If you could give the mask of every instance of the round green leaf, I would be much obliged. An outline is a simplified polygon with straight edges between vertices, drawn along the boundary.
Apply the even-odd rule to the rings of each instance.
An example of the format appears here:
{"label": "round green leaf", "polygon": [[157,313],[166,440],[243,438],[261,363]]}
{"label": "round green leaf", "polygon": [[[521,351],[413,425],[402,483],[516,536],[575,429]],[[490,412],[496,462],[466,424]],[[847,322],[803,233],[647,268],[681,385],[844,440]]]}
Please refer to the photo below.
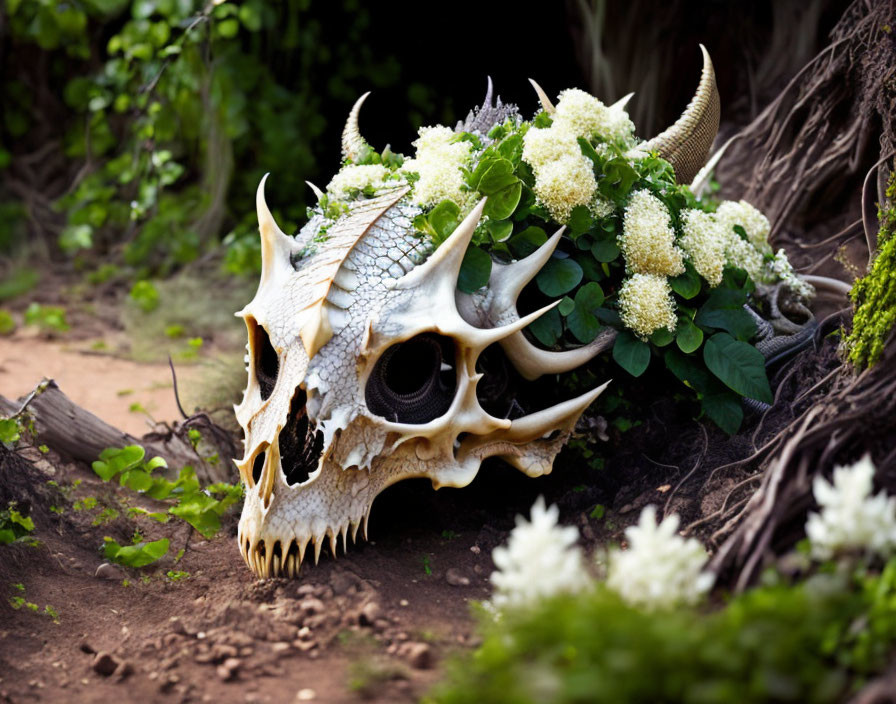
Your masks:
{"label": "round green leaf", "polygon": [[701,280],[699,276],[690,264],[686,264],[686,271],[682,274],[673,278],[669,279],[669,284],[673,290],[685,299],[690,299],[695,297],[701,291]]}
{"label": "round green leaf", "polygon": [[711,372],[727,386],[743,396],[767,403],[773,403],[773,397],[765,370],[765,360],[762,354],[753,346],[741,341],[736,340],[727,333],[717,333],[706,341],[703,351],[704,361]]}
{"label": "round green leaf", "polygon": [[547,347],[551,347],[557,342],[563,331],[562,319],[557,309],[553,308],[545,313],[527,327],[540,343]]}
{"label": "round green leaf", "polygon": [[514,255],[519,258],[523,258],[531,254],[547,241],[547,236],[545,232],[542,228],[533,226],[527,228],[511,238],[508,242],[510,248]]}
{"label": "round green leaf", "polygon": [[563,259],[551,258],[536,277],[538,288],[547,296],[556,297],[566,294],[581,282],[583,275],[582,269],[576,261],[570,258]]}
{"label": "round green leaf", "polygon": [[505,159],[499,159],[494,161],[482,177],[477,188],[481,194],[490,196],[517,183],[518,179],[513,172],[513,166],[511,162]]}
{"label": "round green leaf", "polygon": [[576,305],[574,300],[568,296],[564,296],[559,305],[558,310],[563,317],[567,316],[575,309]]}
{"label": "round green leaf", "polygon": [[600,262],[612,262],[618,257],[621,251],[617,243],[614,235],[605,236],[595,241],[591,248],[592,255]]}
{"label": "round green leaf", "polygon": [[513,213],[520,201],[522,190],[522,185],[517,178],[515,183],[489,196],[484,209],[484,214],[490,218],[496,220],[502,220],[510,217]]}
{"label": "round green leaf", "polygon": [[676,344],[682,352],[688,354],[697,350],[703,342],[704,335],[702,330],[698,327],[688,318],[683,318],[679,323],[676,332]]}
{"label": "round green leaf", "polygon": [[623,330],[618,333],[612,352],[613,359],[625,370],[635,377],[641,376],[649,365],[651,353],[649,345],[635,337],[629,330]]}
{"label": "round green leaf", "polygon": [[567,326],[572,334],[581,342],[586,344],[594,340],[602,326],[600,322],[594,313],[604,302],[604,294],[600,286],[595,282],[588,282],[577,291],[574,302],[575,306],[567,319]]}
{"label": "round green leaf", "polygon": [[488,283],[491,271],[492,263],[491,257],[483,250],[475,246],[468,248],[463,260],[458,279],[458,288],[464,293],[472,293]]}

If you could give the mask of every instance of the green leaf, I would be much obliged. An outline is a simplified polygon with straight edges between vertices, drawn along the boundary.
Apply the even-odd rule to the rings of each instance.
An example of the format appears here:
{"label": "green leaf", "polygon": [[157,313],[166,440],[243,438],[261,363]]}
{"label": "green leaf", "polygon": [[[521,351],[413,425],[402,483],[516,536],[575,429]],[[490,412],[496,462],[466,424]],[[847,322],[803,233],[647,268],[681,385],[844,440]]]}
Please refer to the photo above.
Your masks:
{"label": "green leaf", "polygon": [[558,306],[558,310],[563,317],[567,316],[575,309],[576,305],[574,300],[568,296],[564,296],[559,305]]}
{"label": "green leaf", "polygon": [[604,300],[604,294],[599,284],[595,282],[588,282],[577,291],[574,302],[574,308],[568,316],[566,322],[571,333],[581,342],[586,344],[594,340],[601,328],[601,324],[593,312],[601,306]]}
{"label": "green leaf", "polygon": [[697,313],[694,322],[699,326],[726,330],[739,340],[748,340],[756,334],[756,324],[753,318],[744,308],[747,298],[747,291],[721,287],[713,290],[709,297]]}
{"label": "green leaf", "polygon": [[674,338],[674,334],[666,328],[658,328],[650,337],[650,342],[659,347],[664,347],[670,344]]}
{"label": "green leaf", "polygon": [[547,236],[543,228],[535,226],[527,228],[515,235],[509,240],[508,244],[514,255],[518,258],[524,258],[531,254],[547,241]]}
{"label": "green leaf", "polygon": [[488,253],[479,247],[472,246],[467,249],[461,267],[457,285],[460,290],[466,293],[472,293],[488,283],[491,271],[492,261]]}
{"label": "green leaf", "polygon": [[763,355],[754,347],[744,342],[736,340],[727,333],[717,333],[707,340],[703,350],[704,360],[709,370],[728,387],[743,396],[771,404],[774,400],[765,370],[765,361]]}
{"label": "green leaf", "polygon": [[512,164],[509,160],[501,158],[494,161],[484,174],[479,182],[477,190],[484,195],[490,196],[499,192],[519,182],[519,180],[513,173],[514,169]]}
{"label": "green leaf", "polygon": [[453,232],[460,220],[460,209],[454,202],[445,200],[435,206],[428,216],[428,221],[436,235],[434,239],[437,245],[445,241]]}
{"label": "green leaf", "polygon": [[513,229],[513,222],[506,220],[488,220],[485,226],[488,231],[491,238],[494,242],[502,242],[508,239],[512,233]]}
{"label": "green leaf", "polygon": [[649,365],[651,353],[649,345],[636,337],[627,330],[622,330],[618,333],[612,352],[613,359],[625,370],[635,377],[639,377],[646,370]]}
{"label": "green leaf", "polygon": [[489,196],[483,211],[485,215],[494,220],[502,220],[510,217],[513,213],[520,201],[522,190],[522,185],[517,179],[516,183]]}
{"label": "green leaf", "polygon": [[670,286],[674,291],[687,300],[695,297],[701,291],[701,280],[698,274],[688,262],[686,265],[686,271],[682,274],[673,278],[669,279]]}
{"label": "green leaf", "polygon": [[614,234],[603,234],[595,241],[591,248],[592,255],[600,262],[612,262],[618,257],[621,251],[618,245]]}
{"label": "green leaf", "polygon": [[539,289],[546,295],[552,297],[558,297],[572,290],[581,282],[583,275],[582,269],[576,261],[570,258],[563,259],[557,258],[551,258],[536,276],[536,281]]}
{"label": "green leaf", "polygon": [[701,406],[706,415],[720,428],[729,435],[735,435],[739,429],[743,419],[743,410],[741,398],[735,393],[728,391],[708,394],[701,399]]}
{"label": "green leaf", "polygon": [[562,319],[559,312],[555,308],[548,311],[532,323],[527,328],[536,338],[540,342],[547,347],[551,347],[557,342],[563,331]]}
{"label": "green leaf", "polygon": [[676,332],[676,343],[680,350],[687,354],[694,352],[699,348],[703,341],[704,336],[702,330],[698,327],[688,318],[682,318],[679,322]]}
{"label": "green leaf", "polygon": [[106,482],[118,474],[139,465],[145,456],[145,449],[141,446],[133,445],[122,448],[107,448],[101,452],[99,460],[92,463],[92,467],[95,473]]}
{"label": "green leaf", "polygon": [[103,551],[106,559],[128,567],[142,567],[156,561],[166,554],[169,548],[169,539],[165,538],[150,542],[141,542],[134,545],[122,546],[112,538],[105,537]]}
{"label": "green leaf", "polygon": [[577,206],[573,208],[567,225],[570,237],[575,239],[589,230],[593,224],[593,219],[587,207],[583,206]]}

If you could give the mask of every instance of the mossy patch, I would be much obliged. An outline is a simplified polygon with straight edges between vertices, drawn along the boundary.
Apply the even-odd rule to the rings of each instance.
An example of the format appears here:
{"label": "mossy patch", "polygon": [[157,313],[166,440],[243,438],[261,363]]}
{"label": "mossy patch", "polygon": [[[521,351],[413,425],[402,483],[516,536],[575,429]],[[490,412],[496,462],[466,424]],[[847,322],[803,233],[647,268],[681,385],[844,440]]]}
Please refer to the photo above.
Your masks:
{"label": "mossy patch", "polygon": [[896,208],[892,204],[896,198],[896,171],[889,177],[886,193],[887,202],[892,205],[887,208],[881,203],[879,210],[878,252],[868,274],[855,282],[850,295],[855,307],[852,332],[845,339],[849,361],[859,368],[873,366],[880,358],[896,321],[896,236]]}

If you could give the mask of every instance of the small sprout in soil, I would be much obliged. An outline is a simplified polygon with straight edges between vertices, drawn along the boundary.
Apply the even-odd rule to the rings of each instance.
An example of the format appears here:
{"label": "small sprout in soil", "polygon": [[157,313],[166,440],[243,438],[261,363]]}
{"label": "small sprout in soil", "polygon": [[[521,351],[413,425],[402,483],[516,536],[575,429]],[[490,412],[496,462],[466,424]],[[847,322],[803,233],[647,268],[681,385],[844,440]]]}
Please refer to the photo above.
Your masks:
{"label": "small sprout in soil", "polygon": [[46,444],[42,444],[38,446],[38,450],[43,454],[47,454],[49,452],[49,448]]}
{"label": "small sprout in soil", "polygon": [[172,582],[176,582],[182,580],[190,578],[190,573],[185,571],[179,571],[169,570],[166,574],[167,578]]}
{"label": "small sprout in soil", "polygon": [[430,563],[430,556],[425,554],[422,558],[423,567],[424,573],[428,576],[432,575],[432,571]]}

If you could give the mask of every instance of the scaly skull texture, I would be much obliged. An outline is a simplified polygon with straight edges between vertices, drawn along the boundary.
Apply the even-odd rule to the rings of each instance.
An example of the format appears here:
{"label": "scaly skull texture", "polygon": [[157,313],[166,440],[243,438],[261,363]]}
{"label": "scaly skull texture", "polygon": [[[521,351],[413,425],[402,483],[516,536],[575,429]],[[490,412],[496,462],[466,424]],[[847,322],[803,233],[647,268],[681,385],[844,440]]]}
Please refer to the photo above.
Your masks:
{"label": "scaly skull texture", "polygon": [[[477,398],[478,360],[487,347],[496,344],[524,379],[573,370],[612,345],[612,330],[588,345],[561,353],[541,350],[528,341],[521,330],[553,306],[520,318],[516,306],[517,296],[550,257],[562,235],[562,229],[529,257],[509,264],[494,263],[489,285],[471,296],[456,289],[463,257],[482,215],[484,201],[475,206],[437,250],[414,230],[413,219],[422,211],[408,199],[406,183],[357,201],[320,237],[321,216],[314,217],[294,239],[279,230],[265,201],[262,179],[256,201],[262,245],[262,275],[256,296],[240,313],[248,328],[248,386],[235,414],[245,434],[245,453],[238,465],[247,492],[238,532],[240,552],[257,577],[296,576],[307,550],[318,560],[325,539],[334,555],[340,535],[345,546],[367,522],[374,498],[390,485],[407,478],[427,477],[435,487],[465,487],[475,478],[483,459],[497,455],[533,478],[547,473],[580,415],[607,385],[602,385],[577,398],[513,420],[488,414]],[[492,104],[490,90],[485,106],[467,120],[490,122],[476,127],[483,132],[510,113]],[[358,101],[343,135],[343,148],[349,158],[360,142],[357,126]],[[711,136],[699,158],[705,159]]]}

